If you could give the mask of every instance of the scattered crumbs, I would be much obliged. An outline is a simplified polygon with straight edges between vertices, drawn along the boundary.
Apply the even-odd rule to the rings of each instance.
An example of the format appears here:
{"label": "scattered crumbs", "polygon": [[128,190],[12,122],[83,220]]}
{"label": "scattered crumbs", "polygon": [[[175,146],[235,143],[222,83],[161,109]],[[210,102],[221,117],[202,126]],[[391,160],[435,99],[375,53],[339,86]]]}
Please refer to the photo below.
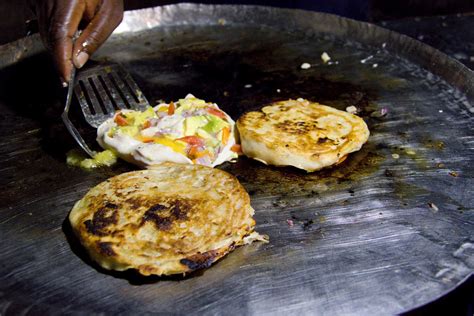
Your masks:
{"label": "scattered crumbs", "polygon": [[449,176],[450,175],[454,177],[458,177],[460,175],[456,172],[454,171],[450,171],[452,172],[449,172]]}
{"label": "scattered crumbs", "polygon": [[387,43],[386,45],[385,41],[382,45],[382,48],[386,48]]}
{"label": "scattered crumbs", "polygon": [[439,209],[434,203],[430,202],[429,201],[428,206],[435,212],[439,211]]}
{"label": "scattered crumbs", "polygon": [[326,63],[331,60],[331,57],[325,52],[324,51],[321,55],[321,60],[325,63]]}
{"label": "scattered crumbs", "polygon": [[361,60],[360,62],[363,64],[364,64],[375,56],[371,55],[366,58]]}
{"label": "scattered crumbs", "polygon": [[289,227],[293,227],[294,225],[294,221],[291,219],[287,219],[286,221]]}
{"label": "scattered crumbs", "polygon": [[378,66],[377,62],[376,64],[375,62],[372,66],[373,68],[377,68]]}
{"label": "scattered crumbs", "polygon": [[442,113],[443,113],[443,110],[440,110],[437,112]]}
{"label": "scattered crumbs", "polygon": [[303,102],[306,101],[302,98],[298,98],[297,101],[299,102]]}
{"label": "scattered crumbs", "polygon": [[229,95],[228,91],[224,91],[223,94],[223,95],[227,97],[228,95],[229,97]]}
{"label": "scattered crumbs", "polygon": [[424,39],[424,35],[418,35],[417,39],[421,41]]}
{"label": "scattered crumbs", "polygon": [[276,89],[276,92],[279,93],[281,92],[281,89]]}
{"label": "scattered crumbs", "polygon": [[392,153],[392,158],[395,159],[399,159],[400,157],[400,155],[395,153],[393,155]]}
{"label": "scattered crumbs", "polygon": [[251,84],[247,84],[243,87],[246,88],[252,88],[252,85]]}
{"label": "scattered crumbs", "polygon": [[221,25],[225,25],[226,24],[226,20],[222,18],[218,19],[218,24]]}
{"label": "scattered crumbs", "polygon": [[439,168],[444,168],[445,166],[446,165],[442,163],[438,163],[437,166]]}
{"label": "scattered crumbs", "polygon": [[304,64],[301,64],[300,68],[305,70],[311,68],[311,64],[307,63],[302,63]]}
{"label": "scattered crumbs", "polygon": [[406,150],[406,153],[409,155],[416,155],[416,152],[414,150],[408,149],[410,150]]}
{"label": "scattered crumbs", "polygon": [[357,113],[357,108],[354,106],[349,106],[347,107],[346,108],[346,112],[353,114]]}

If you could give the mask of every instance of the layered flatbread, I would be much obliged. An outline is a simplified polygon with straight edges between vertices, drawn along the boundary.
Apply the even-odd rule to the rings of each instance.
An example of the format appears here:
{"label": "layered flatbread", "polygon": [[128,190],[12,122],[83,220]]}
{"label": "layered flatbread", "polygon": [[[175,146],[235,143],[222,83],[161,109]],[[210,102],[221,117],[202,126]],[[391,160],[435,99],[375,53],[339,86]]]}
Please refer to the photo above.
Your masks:
{"label": "layered flatbread", "polygon": [[73,230],[92,258],[104,268],[122,271],[129,269],[136,269],[143,275],[161,275],[180,274],[207,267],[237,247],[263,237],[254,232],[255,222],[253,218],[254,211],[251,206],[248,194],[236,178],[223,171],[199,165],[164,163],[150,169],[125,173],[106,180],[90,190],[72,209],[69,218]]}
{"label": "layered flatbread", "polygon": [[264,107],[259,111],[249,112],[240,117],[237,123],[243,154],[269,165],[284,166],[293,166],[311,172],[342,162],[348,154],[359,150],[369,137],[369,130],[363,119],[357,116],[328,106],[302,99],[277,102]]}

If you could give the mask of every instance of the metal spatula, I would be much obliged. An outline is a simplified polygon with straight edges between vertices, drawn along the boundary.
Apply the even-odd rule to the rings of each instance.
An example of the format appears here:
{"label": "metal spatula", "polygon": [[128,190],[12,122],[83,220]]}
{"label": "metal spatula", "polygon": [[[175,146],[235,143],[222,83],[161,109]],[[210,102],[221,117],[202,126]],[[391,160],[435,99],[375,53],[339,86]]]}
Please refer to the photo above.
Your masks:
{"label": "metal spatula", "polygon": [[74,91],[86,120],[92,127],[96,128],[106,120],[114,115],[117,110],[124,109],[145,110],[150,104],[129,73],[117,64],[110,64],[96,66],[80,72],[75,79],[77,70],[73,69],[69,84],[65,107],[62,116],[61,116],[68,130],[73,137],[89,156],[93,157],[94,153],[88,146],[78,131],[69,119],[68,113],[72,99],[73,90]]}

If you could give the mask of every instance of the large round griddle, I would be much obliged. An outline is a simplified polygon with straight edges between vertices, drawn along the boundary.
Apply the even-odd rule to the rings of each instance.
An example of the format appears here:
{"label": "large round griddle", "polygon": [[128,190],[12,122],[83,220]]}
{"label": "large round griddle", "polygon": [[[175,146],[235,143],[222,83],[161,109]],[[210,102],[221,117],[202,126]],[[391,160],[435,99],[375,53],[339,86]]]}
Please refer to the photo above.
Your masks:
{"label": "large round griddle", "polygon": [[[237,176],[251,195],[258,231],[269,235],[272,242],[241,247],[207,270],[186,277],[142,278],[132,272],[118,273],[104,271],[91,262],[71,234],[66,218],[73,205],[93,186],[111,176],[135,168],[124,163],[110,169],[93,172],[70,168],[65,164],[64,153],[71,144],[66,131],[58,119],[63,95],[57,87],[55,73],[36,36],[0,48],[0,166],[2,191],[0,215],[0,313],[51,313],[98,312],[136,314],[153,312],[257,314],[363,314],[374,315],[399,313],[427,303],[447,293],[472,273],[474,266],[474,183],[473,72],[441,53],[412,39],[375,26],[320,13],[250,6],[213,6],[185,4],[128,12],[122,25],[95,57],[122,63],[133,75],[150,100],[175,100],[190,92],[201,98],[214,101],[236,118],[245,111],[275,100],[303,97],[343,109],[352,104],[357,107],[371,129],[370,141],[339,167],[309,174],[290,168],[273,168],[245,158],[219,167]],[[325,51],[331,56],[333,64],[324,64],[319,57]],[[299,69],[305,61],[314,66],[307,70]],[[388,108],[388,115],[380,117],[381,108]],[[83,127],[84,134],[94,133]]]}

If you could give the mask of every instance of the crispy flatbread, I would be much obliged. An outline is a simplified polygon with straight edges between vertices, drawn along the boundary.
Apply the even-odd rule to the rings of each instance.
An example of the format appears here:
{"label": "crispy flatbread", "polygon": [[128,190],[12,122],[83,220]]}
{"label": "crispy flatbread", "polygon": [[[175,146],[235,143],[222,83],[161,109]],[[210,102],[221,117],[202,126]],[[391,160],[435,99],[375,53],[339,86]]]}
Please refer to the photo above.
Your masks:
{"label": "crispy flatbread", "polygon": [[136,269],[143,275],[161,275],[180,274],[207,267],[224,256],[238,246],[263,237],[254,232],[255,222],[252,217],[254,213],[247,193],[235,177],[223,171],[203,166],[168,163],[164,163],[147,170],[130,172],[113,177],[91,189],[73,208],[69,216],[70,222],[75,233],[92,258],[104,268],[122,271],[129,269]]}
{"label": "crispy flatbread", "polygon": [[369,129],[361,117],[314,102],[298,99],[277,102],[263,108],[259,111],[254,111],[244,114],[237,122],[237,126],[240,136],[243,154],[267,164],[279,166],[293,166],[311,172],[342,162],[348,154],[359,150],[369,137]]}

